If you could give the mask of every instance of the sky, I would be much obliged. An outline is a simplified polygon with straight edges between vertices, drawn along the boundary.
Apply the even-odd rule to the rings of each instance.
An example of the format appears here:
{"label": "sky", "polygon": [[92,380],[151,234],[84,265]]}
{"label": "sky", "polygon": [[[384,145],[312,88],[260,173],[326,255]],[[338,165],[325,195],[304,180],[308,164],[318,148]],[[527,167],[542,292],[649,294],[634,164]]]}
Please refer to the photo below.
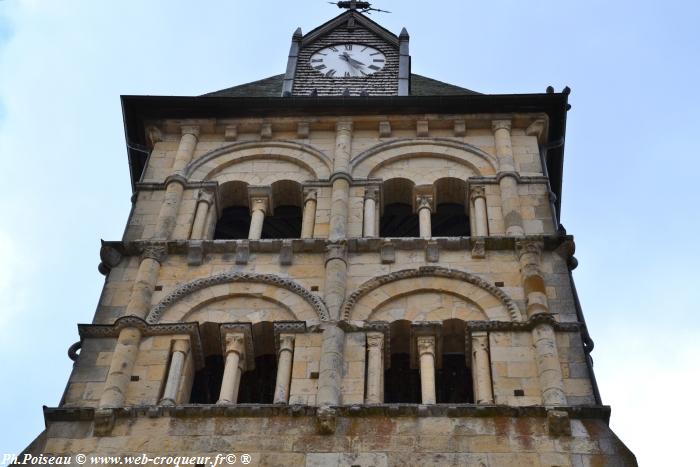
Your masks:
{"label": "sky", "polygon": [[[700,155],[696,141],[700,122],[700,39],[697,26],[700,3],[691,1],[500,1],[496,2],[376,0],[377,7],[393,12],[371,16],[391,31],[409,30],[413,72],[485,93],[539,93],[551,84],[557,91],[571,86],[562,199],[562,224],[575,236],[579,263],[574,275],[591,336],[595,342],[595,369],[604,403],[612,406],[611,426],[644,465],[690,465],[694,460],[697,408],[694,391],[700,386],[700,326],[696,320],[700,249],[694,239],[700,228],[698,179]],[[104,279],[98,272],[100,239],[120,240],[129,212],[131,195],[119,95],[197,95],[284,72],[291,35],[298,25],[307,32],[341,12],[324,1],[158,1],[0,0],[0,311],[0,421],[0,453],[19,453],[43,428],[42,405],[57,406],[71,370],[66,349],[79,339],[76,324],[91,322]]]}

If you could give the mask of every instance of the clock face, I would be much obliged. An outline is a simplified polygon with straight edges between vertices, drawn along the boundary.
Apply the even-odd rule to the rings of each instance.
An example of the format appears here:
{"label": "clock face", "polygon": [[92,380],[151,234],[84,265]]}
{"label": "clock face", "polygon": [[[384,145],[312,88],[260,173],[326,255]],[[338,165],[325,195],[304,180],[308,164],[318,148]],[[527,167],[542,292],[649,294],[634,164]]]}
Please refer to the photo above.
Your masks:
{"label": "clock face", "polygon": [[383,53],[371,47],[360,44],[350,43],[338,44],[324,48],[316,52],[311,56],[310,63],[311,67],[326,77],[332,78],[355,77],[365,77],[370,75],[379,71],[385,66],[386,58]]}

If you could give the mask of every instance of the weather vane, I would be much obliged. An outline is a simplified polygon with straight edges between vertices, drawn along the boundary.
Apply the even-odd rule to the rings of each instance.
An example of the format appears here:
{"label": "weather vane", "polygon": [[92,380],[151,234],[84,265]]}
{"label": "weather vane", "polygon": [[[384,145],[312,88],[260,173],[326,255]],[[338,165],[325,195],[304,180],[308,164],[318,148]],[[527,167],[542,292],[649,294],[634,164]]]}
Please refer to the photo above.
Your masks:
{"label": "weather vane", "polygon": [[329,2],[327,3],[336,5],[340,8],[344,9],[357,10],[362,13],[371,14],[372,11],[377,12],[392,13],[388,11],[375,8],[372,8],[371,3],[367,1],[348,0],[350,1],[345,1]]}

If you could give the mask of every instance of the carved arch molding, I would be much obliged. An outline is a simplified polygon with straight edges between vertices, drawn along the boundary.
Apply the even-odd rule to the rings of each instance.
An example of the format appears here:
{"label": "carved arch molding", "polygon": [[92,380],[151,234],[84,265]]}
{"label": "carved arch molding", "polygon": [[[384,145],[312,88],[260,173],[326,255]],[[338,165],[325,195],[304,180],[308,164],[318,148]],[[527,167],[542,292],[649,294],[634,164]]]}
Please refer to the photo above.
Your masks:
{"label": "carved arch molding", "polygon": [[364,283],[354,292],[346,298],[341,309],[341,316],[343,320],[350,320],[352,312],[355,307],[362,298],[378,288],[390,283],[413,278],[430,277],[446,278],[469,283],[485,291],[499,301],[506,310],[512,321],[523,321],[523,315],[516,303],[502,290],[483,279],[467,272],[434,266],[428,266],[415,269],[407,269],[376,277]]}
{"label": "carved arch molding", "polygon": [[180,301],[197,292],[217,285],[244,282],[271,285],[291,292],[309,305],[314,310],[321,321],[326,321],[330,318],[325,304],[321,298],[313,294],[295,281],[272,274],[262,274],[246,272],[226,272],[188,282],[180,285],[150,309],[145,322],[152,324],[158,323],[166,311]]}

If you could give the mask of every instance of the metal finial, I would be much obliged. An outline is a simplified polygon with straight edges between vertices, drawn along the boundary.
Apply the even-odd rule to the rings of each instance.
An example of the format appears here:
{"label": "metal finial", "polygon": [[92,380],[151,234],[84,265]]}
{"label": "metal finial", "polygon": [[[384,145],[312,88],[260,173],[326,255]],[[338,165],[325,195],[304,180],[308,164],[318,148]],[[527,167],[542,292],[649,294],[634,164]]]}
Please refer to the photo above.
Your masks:
{"label": "metal finial", "polygon": [[389,11],[379,9],[375,8],[372,8],[371,3],[367,1],[349,0],[345,0],[341,1],[333,2],[328,2],[329,4],[333,4],[337,6],[342,9],[355,10],[359,11],[363,13],[371,14],[372,11],[390,13]]}

